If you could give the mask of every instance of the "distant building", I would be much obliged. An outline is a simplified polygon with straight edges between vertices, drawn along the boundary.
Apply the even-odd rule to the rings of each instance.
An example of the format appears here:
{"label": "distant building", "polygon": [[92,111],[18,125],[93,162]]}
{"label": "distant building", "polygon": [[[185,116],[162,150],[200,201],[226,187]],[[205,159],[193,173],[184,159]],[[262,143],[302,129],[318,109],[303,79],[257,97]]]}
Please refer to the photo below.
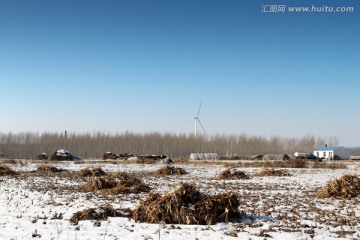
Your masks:
{"label": "distant building", "polygon": [[218,154],[216,153],[191,153],[190,158],[190,160],[219,160]]}
{"label": "distant building", "polygon": [[342,147],[329,147],[325,146],[317,149],[314,151],[314,155],[320,158],[328,159],[333,160],[346,160],[350,159],[350,157],[351,153],[349,149]]}

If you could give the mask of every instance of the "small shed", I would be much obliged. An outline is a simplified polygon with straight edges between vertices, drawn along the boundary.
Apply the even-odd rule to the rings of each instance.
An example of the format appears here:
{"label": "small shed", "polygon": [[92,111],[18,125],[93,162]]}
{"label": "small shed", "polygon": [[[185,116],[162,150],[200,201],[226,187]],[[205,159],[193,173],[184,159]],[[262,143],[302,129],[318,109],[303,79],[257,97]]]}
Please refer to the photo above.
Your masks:
{"label": "small shed", "polygon": [[349,149],[342,147],[329,147],[325,146],[317,149],[314,151],[314,155],[318,157],[318,158],[322,158],[332,160],[346,160],[350,159],[350,157],[351,153]]}
{"label": "small shed", "polygon": [[216,153],[191,153],[190,156],[190,160],[219,160],[218,154]]}

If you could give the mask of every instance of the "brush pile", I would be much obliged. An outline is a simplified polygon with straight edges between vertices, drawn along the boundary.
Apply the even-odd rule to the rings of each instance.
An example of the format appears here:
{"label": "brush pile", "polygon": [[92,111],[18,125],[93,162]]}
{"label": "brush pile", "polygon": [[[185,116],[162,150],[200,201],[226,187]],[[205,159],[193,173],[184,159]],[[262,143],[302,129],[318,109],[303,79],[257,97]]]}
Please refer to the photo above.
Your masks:
{"label": "brush pile", "polygon": [[39,166],[35,172],[44,173],[54,173],[63,172],[67,170],[57,168],[52,166]]}
{"label": "brush pile", "polygon": [[110,195],[123,194],[135,193],[136,194],[150,191],[150,187],[145,184],[140,180],[136,178],[130,178],[132,179],[122,180],[117,184],[117,185],[112,188],[108,189],[105,189],[101,192],[104,194]]}
{"label": "brush pile", "polygon": [[172,164],[173,162],[168,156],[164,155],[153,155],[148,154],[144,155],[138,155],[136,158],[136,163],[141,164],[150,164],[161,163]]}
{"label": "brush pile", "polygon": [[80,189],[86,192],[96,191],[98,190],[109,189],[114,187],[117,186],[117,183],[115,179],[111,178],[107,178],[99,177],[100,178],[95,178],[91,179],[87,182],[84,184],[80,186]]}
{"label": "brush pile", "polygon": [[101,168],[97,168],[87,167],[89,168],[85,168],[79,171],[76,175],[78,177],[97,177],[107,175],[106,171],[105,173]]}
{"label": "brush pile", "polygon": [[128,180],[133,178],[135,177],[133,177],[129,174],[125,172],[115,172],[111,173],[107,176],[111,177],[116,178],[120,180]]}
{"label": "brush pile", "polygon": [[71,222],[76,225],[77,225],[80,220],[96,220],[98,221],[103,220],[107,220],[108,217],[125,217],[129,215],[130,214],[130,210],[124,209],[126,210],[116,210],[109,205],[104,205],[97,208],[92,208],[86,209],[82,211],[77,212],[70,218],[70,222]]}
{"label": "brush pile", "polygon": [[346,198],[350,199],[353,198],[360,197],[360,179],[357,175],[346,174],[339,178],[340,179],[335,179],[327,183],[324,187],[320,189],[316,192],[316,196],[322,198],[337,197],[342,198]]}
{"label": "brush pile", "polygon": [[48,160],[49,158],[48,154],[46,153],[42,153],[33,157],[33,160]]}
{"label": "brush pile", "polygon": [[156,223],[177,224],[184,224],[211,225],[220,222],[227,222],[232,218],[238,218],[240,215],[238,208],[240,203],[236,194],[230,192],[221,194],[214,196],[206,196],[195,189],[194,185],[184,183],[175,190],[170,190],[163,196],[157,193],[150,193],[147,199],[139,203],[139,205],[132,211],[131,218],[138,222]]}
{"label": "brush pile", "polygon": [[156,176],[173,175],[182,175],[187,173],[184,169],[180,168],[176,168],[172,166],[168,166],[168,165],[157,170],[152,174]]}
{"label": "brush pile", "polygon": [[103,154],[103,160],[111,159],[115,160],[119,158],[118,154],[116,154],[111,152],[107,152]]}
{"label": "brush pile", "polygon": [[116,177],[112,176],[107,177],[102,177],[90,179],[89,181],[79,187],[81,191],[89,192],[101,190],[101,193],[111,195],[129,193],[135,193],[148,192],[150,191],[150,187],[146,185],[140,180],[134,177],[126,179],[124,179],[119,182]]}
{"label": "brush pile", "polygon": [[18,174],[9,167],[4,165],[0,165],[0,176],[13,175],[15,175]]}
{"label": "brush pile", "polygon": [[273,168],[264,168],[258,173],[254,175],[259,176],[291,176],[291,175],[288,171],[284,169],[280,169],[276,170]]}
{"label": "brush pile", "polygon": [[217,180],[228,180],[245,179],[249,179],[250,177],[243,172],[233,168],[229,168],[221,172],[220,175],[215,178]]}

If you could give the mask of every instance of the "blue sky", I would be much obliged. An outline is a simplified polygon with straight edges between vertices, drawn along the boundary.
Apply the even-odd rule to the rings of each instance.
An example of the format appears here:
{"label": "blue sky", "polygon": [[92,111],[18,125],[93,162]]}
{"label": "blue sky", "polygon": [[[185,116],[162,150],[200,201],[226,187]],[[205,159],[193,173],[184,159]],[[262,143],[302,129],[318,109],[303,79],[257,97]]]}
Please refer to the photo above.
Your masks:
{"label": "blue sky", "polygon": [[[356,0],[301,1],[295,0],[280,1],[244,0],[126,0],[111,1],[89,0],[79,1],[61,0],[0,0],[0,132],[34,131],[39,132],[50,131],[91,132],[95,130],[114,132],[151,132],[194,133],[193,118],[201,101],[203,101],[200,118],[208,134],[242,134],[266,136],[301,137],[310,134],[321,137],[337,136],[343,146],[360,146],[360,116],[359,108],[360,100],[360,2]],[[351,6],[355,8],[354,13],[261,13],[264,4],[294,6]]]}

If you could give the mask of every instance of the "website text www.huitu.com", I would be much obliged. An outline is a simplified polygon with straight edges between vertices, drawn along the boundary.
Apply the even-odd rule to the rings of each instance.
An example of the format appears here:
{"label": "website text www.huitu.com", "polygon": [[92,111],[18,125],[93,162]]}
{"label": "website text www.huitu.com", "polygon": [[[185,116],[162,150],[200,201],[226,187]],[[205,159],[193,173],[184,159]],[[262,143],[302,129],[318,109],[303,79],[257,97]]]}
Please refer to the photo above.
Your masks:
{"label": "website text www.huitu.com", "polygon": [[314,5],[310,6],[298,6],[278,5],[262,5],[261,12],[266,13],[283,13],[287,12],[292,13],[351,13],[355,11],[355,7],[351,6],[332,6],[322,5],[318,6]]}

